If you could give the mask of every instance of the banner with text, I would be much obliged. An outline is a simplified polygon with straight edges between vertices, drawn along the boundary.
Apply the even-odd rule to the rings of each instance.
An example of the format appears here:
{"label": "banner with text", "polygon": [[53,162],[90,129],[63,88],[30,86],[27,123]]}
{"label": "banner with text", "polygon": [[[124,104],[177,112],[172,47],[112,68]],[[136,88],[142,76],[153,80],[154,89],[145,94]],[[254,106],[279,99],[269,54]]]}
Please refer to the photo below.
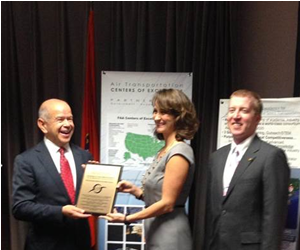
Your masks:
{"label": "banner with text", "polygon": [[[144,72],[128,72],[102,71],[102,78],[101,105],[101,138],[100,140],[101,164],[109,164],[124,165],[123,173],[121,178],[132,182],[141,187],[141,178],[152,162],[156,154],[164,145],[164,141],[160,141],[155,138],[153,134],[155,126],[152,116],[153,109],[152,104],[152,98],[158,90],[172,88],[182,90],[191,100],[192,92],[192,73],[166,73]],[[144,249],[144,245],[141,243],[143,238],[142,222],[132,223],[129,228],[121,224],[114,223],[114,224],[107,223],[107,235],[102,236],[102,239],[107,242],[105,250],[122,249]],[[130,213],[142,209],[144,203],[136,199],[132,195],[119,193],[116,200],[117,210],[123,213]],[[124,232],[124,237],[120,237],[120,232]],[[128,240],[129,238],[138,240]]]}

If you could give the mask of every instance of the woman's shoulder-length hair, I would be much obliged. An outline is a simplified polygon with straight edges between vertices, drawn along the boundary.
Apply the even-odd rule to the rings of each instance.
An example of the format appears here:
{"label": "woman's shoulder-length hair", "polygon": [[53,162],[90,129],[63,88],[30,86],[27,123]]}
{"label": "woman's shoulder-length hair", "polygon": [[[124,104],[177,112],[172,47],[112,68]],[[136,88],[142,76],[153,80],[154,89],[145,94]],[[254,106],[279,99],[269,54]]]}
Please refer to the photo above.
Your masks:
{"label": "woman's shoulder-length hair", "polygon": [[[164,89],[157,91],[152,100],[153,106],[158,106],[161,112],[173,115],[175,118],[175,122],[176,138],[178,141],[187,140],[193,139],[194,136],[197,131],[199,126],[199,122],[197,116],[194,105],[191,101],[181,90],[173,89]],[[163,135],[155,131],[154,134],[158,139],[163,140]]]}

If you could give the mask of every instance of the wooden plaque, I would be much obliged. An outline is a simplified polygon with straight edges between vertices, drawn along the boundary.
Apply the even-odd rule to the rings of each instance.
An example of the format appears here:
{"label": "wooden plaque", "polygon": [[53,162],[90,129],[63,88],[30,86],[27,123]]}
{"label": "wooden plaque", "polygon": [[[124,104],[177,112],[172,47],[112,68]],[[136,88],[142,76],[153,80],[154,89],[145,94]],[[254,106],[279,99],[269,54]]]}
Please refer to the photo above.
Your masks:
{"label": "wooden plaque", "polygon": [[120,178],[122,170],[122,165],[96,164],[86,164],[85,170],[83,178],[77,203],[77,207],[81,208],[87,213],[99,215],[104,215],[111,212],[113,208],[116,196],[117,188],[117,184]]}

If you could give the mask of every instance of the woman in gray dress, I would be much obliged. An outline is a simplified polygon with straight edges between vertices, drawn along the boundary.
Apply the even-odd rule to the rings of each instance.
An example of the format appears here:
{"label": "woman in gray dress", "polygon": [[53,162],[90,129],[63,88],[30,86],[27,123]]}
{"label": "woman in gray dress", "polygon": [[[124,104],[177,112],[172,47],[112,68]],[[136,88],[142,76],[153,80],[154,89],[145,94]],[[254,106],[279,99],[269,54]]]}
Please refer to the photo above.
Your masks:
{"label": "woman in gray dress", "polygon": [[121,222],[128,223],[139,220],[145,219],[145,230],[146,246],[148,250],[192,250],[192,241],[189,223],[184,207],[187,200],[192,182],[194,170],[194,156],[192,148],[183,141],[192,139],[198,128],[198,122],[193,104],[183,92],[175,89],[164,89],[159,91],[154,95],[152,103],[154,108],[153,113],[153,117],[156,126],[155,133],[158,139],[165,141],[165,145],[157,154],[152,164],[145,174],[142,183],[142,187],[138,187],[127,181],[121,181],[119,184],[119,192],[123,192],[132,194],[138,199],[144,200],[145,204],[145,209],[134,214],[126,215],[119,213],[110,213],[101,217],[113,222]]}

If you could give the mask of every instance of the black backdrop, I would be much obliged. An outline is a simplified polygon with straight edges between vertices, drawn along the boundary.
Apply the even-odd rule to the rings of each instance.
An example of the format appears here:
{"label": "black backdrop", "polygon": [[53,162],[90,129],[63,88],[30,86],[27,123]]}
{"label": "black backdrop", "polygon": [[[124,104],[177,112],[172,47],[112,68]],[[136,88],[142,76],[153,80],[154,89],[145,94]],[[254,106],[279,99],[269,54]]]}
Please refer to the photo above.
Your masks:
{"label": "black backdrop", "polygon": [[295,71],[295,75],[294,92],[294,97],[300,97],[300,5],[299,3],[298,12],[298,24],[297,41],[296,50]]}
{"label": "black backdrop", "polygon": [[80,144],[81,114],[83,95],[88,12],[92,5],[95,15],[96,79],[99,111],[101,103],[100,97],[101,77],[101,70],[120,71],[180,72],[193,72],[193,98],[201,124],[200,129],[192,143],[195,152],[197,164],[193,189],[190,200],[190,216],[194,237],[194,249],[201,249],[204,235],[205,189],[206,172],[205,163],[210,153],[216,148],[217,117],[220,98],[228,98],[230,93],[238,87],[234,78],[235,27],[235,16],[236,2],[1,2],[2,23],[1,59],[2,83],[1,88],[2,102],[1,111],[2,117],[1,126],[2,136],[1,141],[2,167],[1,171],[2,205],[2,232],[2,249],[13,250],[22,249],[26,227],[11,217],[11,184],[14,156],[34,145],[43,138],[36,125],[37,111],[43,100],[54,97],[64,99],[72,106],[77,133],[74,134],[73,141]]}

